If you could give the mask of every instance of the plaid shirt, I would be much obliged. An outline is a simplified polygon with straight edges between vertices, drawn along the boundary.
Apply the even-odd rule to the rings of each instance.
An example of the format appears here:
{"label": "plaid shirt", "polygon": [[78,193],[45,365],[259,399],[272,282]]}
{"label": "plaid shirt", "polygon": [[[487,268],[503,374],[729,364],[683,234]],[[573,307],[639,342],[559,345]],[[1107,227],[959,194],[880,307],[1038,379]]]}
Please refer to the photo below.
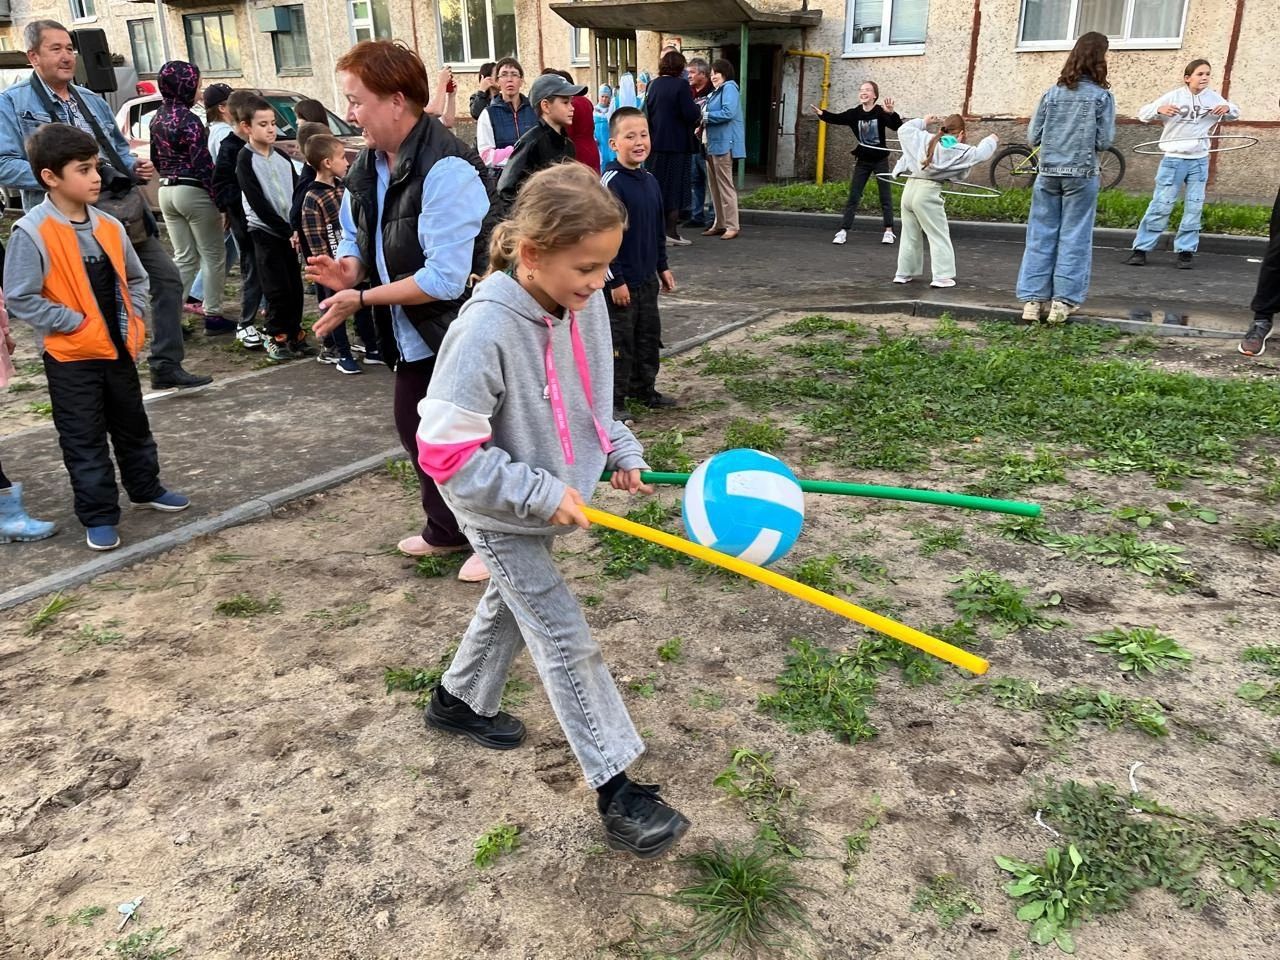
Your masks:
{"label": "plaid shirt", "polygon": [[336,257],[340,236],[340,209],[343,191],[340,183],[326,184],[317,180],[310,185],[303,199],[300,216],[301,224],[300,238],[305,256],[327,255]]}

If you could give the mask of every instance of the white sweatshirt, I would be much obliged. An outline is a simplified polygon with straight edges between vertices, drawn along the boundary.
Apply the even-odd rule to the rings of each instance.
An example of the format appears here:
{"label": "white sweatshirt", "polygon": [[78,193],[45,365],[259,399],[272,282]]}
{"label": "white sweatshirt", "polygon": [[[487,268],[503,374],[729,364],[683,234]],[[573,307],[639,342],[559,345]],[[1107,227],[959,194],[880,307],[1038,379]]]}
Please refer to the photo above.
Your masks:
{"label": "white sweatshirt", "polygon": [[906,122],[898,131],[902,154],[893,171],[895,176],[906,175],[942,181],[951,180],[964,180],[975,165],[988,161],[994,155],[999,141],[995,135],[989,135],[976,146],[958,142],[954,147],[945,147],[939,142],[935,149],[932,160],[926,168],[924,160],[933,135],[927,128],[924,120],[918,118]]}
{"label": "white sweatshirt", "polygon": [[[1158,147],[1165,155],[1180,159],[1199,159],[1207,156],[1211,142],[1208,137],[1219,122],[1234,120],[1239,117],[1239,108],[1210,89],[1194,94],[1184,85],[1141,107],[1137,115],[1139,120],[1145,123],[1159,121],[1164,124]],[[1165,116],[1158,113],[1159,108],[1171,104],[1179,110],[1178,116]],[[1229,109],[1226,114],[1219,116],[1211,112],[1215,107],[1225,104]]]}

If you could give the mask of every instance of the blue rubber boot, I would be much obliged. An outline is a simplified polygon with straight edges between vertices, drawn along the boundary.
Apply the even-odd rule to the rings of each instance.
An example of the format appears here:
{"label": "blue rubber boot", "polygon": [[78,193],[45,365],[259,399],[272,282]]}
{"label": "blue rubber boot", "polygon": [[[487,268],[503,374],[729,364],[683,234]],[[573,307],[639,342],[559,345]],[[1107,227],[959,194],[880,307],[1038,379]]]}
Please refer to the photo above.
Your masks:
{"label": "blue rubber boot", "polygon": [[30,517],[25,511],[22,504],[22,484],[15,482],[10,488],[0,491],[0,543],[35,541],[47,538],[54,534],[56,527],[53,522],[37,520]]}

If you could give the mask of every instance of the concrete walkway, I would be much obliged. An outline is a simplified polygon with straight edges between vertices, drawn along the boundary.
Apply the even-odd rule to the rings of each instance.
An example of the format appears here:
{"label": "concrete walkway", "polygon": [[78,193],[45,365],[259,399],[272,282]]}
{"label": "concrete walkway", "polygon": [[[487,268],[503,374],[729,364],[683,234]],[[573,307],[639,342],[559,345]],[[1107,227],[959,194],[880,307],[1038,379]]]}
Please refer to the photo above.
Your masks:
{"label": "concrete walkway", "polygon": [[[26,486],[26,502],[35,515],[59,522],[59,533],[47,541],[2,547],[6,575],[0,609],[128,565],[225,526],[263,516],[288,501],[340,483],[401,454],[391,420],[391,373],[384,367],[368,366],[364,375],[346,378],[313,361],[299,361],[225,380],[196,393],[164,394],[147,401],[152,427],[160,447],[164,483],[193,497],[192,509],[176,515],[126,509],[119,529],[125,548],[106,554],[91,554],[71,510],[69,487],[52,425],[35,426],[0,439],[5,472]],[[879,232],[855,232],[846,246],[833,246],[828,229],[747,224],[739,238],[730,242],[693,235],[694,245],[669,251],[679,290],[663,301],[664,340],[669,349],[688,346],[779,309],[833,309],[857,303],[920,300],[977,308],[1014,306],[1011,293],[1022,251],[1021,243],[978,239],[957,243],[960,285],[950,290],[931,290],[924,281],[907,286],[891,284],[897,248],[879,244]],[[1199,255],[1194,271],[1175,271],[1169,254],[1156,255],[1148,268],[1121,266],[1122,250],[1098,249],[1089,312],[1125,318],[1134,307],[1178,310],[1189,315],[1191,326],[1218,328],[1228,337],[1243,328],[1258,268],[1243,255]]]}

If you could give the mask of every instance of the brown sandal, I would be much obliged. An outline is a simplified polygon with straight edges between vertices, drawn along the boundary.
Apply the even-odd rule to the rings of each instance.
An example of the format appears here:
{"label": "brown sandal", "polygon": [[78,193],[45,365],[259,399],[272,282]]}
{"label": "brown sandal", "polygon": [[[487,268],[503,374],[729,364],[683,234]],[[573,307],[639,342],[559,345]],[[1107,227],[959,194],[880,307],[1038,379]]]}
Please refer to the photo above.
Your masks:
{"label": "brown sandal", "polygon": [[739,234],[740,230],[727,230],[721,232],[720,238],[723,240],[731,240],[736,238]]}

